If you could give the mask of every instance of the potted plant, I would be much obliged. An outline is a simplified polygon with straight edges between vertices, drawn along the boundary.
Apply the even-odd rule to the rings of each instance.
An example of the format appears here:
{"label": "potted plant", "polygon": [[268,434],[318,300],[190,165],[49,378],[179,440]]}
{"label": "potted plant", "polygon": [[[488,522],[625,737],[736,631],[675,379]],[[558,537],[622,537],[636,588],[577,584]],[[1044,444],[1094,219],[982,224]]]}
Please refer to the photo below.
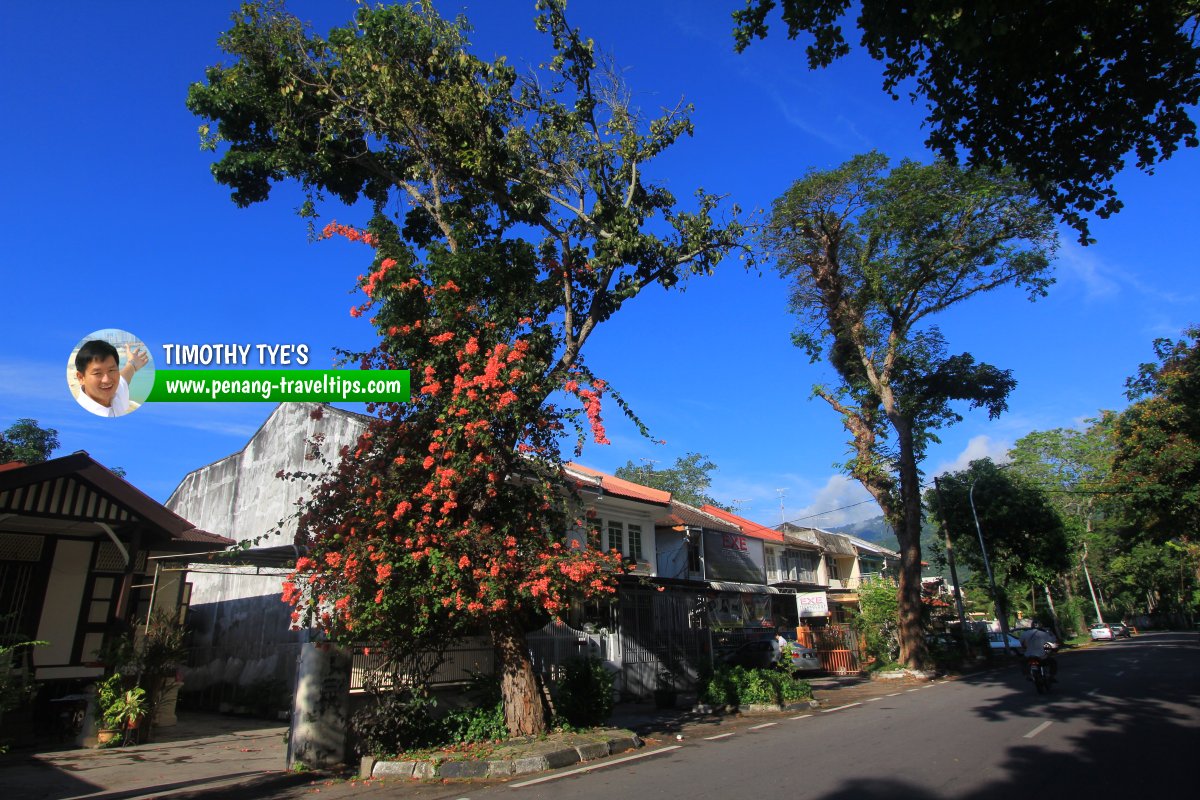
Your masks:
{"label": "potted plant", "polygon": [[97,685],[97,712],[100,723],[98,738],[100,744],[109,744],[119,739],[123,742],[128,741],[134,731],[149,711],[144,690],[140,687],[126,688],[120,673],[115,673]]}
{"label": "potted plant", "polygon": [[674,708],[677,700],[677,689],[675,685],[675,675],[670,669],[664,668],[657,673],[656,686],[653,693],[654,697],[655,707],[661,709],[667,709]]}
{"label": "potted plant", "polygon": [[139,678],[139,683],[146,691],[147,709],[152,727],[173,725],[175,721],[175,708],[178,692],[182,684],[179,678],[179,668],[187,658],[185,632],[171,615],[160,611],[153,614],[140,638],[135,653],[135,664]]}

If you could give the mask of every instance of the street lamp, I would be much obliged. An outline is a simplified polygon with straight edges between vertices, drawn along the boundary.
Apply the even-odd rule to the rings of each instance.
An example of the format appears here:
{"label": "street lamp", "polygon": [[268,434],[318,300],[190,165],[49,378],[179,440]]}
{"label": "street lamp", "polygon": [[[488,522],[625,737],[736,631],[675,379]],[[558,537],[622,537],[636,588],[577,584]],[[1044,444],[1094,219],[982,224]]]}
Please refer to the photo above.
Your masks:
{"label": "street lamp", "polygon": [[1003,646],[1005,655],[1011,655],[1008,640],[1009,635],[1007,626],[1006,613],[1000,613],[1000,605],[997,601],[998,596],[994,579],[987,553],[973,498],[973,493],[978,477],[970,484],[969,495],[969,501],[981,549],[981,552],[993,599],[994,609],[999,620],[1001,629]]}

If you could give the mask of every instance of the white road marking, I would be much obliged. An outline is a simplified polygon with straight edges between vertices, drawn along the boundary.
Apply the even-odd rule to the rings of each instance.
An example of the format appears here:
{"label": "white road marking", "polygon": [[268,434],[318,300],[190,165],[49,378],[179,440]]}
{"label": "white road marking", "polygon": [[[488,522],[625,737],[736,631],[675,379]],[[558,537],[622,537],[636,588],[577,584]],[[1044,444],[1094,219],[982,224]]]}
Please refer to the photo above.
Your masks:
{"label": "white road marking", "polygon": [[811,712],[806,714],[796,716],[790,718],[793,720],[798,720],[808,718],[814,716]]}
{"label": "white road marking", "polygon": [[882,699],[882,697],[873,697],[875,698],[870,698],[865,702],[874,702],[878,701]]}
{"label": "white road marking", "polygon": [[893,693],[885,695],[885,697],[893,697],[898,696],[902,693],[899,692],[895,692],[897,693]]}
{"label": "white road marking", "polygon": [[823,709],[820,713],[830,713],[852,707],[862,705],[861,701],[840,706],[830,709]]}
{"label": "white road marking", "polygon": [[1086,694],[1090,696],[1095,695],[1099,692],[1099,688],[1095,688],[1086,693]]}
{"label": "white road marking", "polygon": [[748,730],[756,730],[773,726],[777,724],[776,722],[769,722],[763,723],[755,726],[751,726]]}
{"label": "white road marking", "polygon": [[1050,726],[1053,721],[1045,721],[1023,736],[1023,738],[1028,739],[1033,738]]}
{"label": "white road marking", "polygon": [[735,735],[734,731],[703,738],[710,741],[724,738],[729,737]]}
{"label": "white road marking", "polygon": [[1125,670],[1123,670],[1116,673],[1115,674],[1116,678],[1124,675],[1125,674]]}
{"label": "white road marking", "polygon": [[620,758],[608,760],[588,766],[518,783],[509,784],[511,788],[520,788],[566,777],[620,764],[639,759],[654,756],[681,748],[683,745],[673,745],[646,752]]}
{"label": "white road marking", "polygon": [[915,687],[917,688],[912,688],[904,691],[909,693],[914,692],[920,690],[921,687]]}

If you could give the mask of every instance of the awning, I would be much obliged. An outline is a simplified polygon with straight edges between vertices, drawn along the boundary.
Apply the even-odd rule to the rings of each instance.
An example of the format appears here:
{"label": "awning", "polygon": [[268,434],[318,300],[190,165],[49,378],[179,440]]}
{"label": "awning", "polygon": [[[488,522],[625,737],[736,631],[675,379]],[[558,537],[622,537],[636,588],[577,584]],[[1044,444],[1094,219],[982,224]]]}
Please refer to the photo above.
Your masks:
{"label": "awning", "polygon": [[782,594],[779,590],[772,586],[757,584],[733,582],[726,582],[710,581],[709,585],[714,589],[725,592],[762,594]]}

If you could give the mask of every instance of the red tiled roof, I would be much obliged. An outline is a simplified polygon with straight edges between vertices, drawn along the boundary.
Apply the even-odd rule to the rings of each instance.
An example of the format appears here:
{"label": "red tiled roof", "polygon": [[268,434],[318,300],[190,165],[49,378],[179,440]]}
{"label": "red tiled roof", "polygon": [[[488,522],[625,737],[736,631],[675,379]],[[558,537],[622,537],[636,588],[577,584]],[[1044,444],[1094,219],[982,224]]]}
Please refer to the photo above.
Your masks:
{"label": "red tiled roof", "polygon": [[781,543],[785,541],[784,535],[780,532],[711,505],[703,505],[700,510],[737,525],[743,534],[764,540]]}
{"label": "red tiled roof", "polygon": [[574,472],[586,477],[596,479],[604,492],[612,495],[664,505],[668,505],[671,501],[671,493],[666,491],[647,487],[573,463],[569,463],[565,466],[569,472]]}
{"label": "red tiled roof", "polygon": [[23,462],[14,461],[9,463],[0,464],[0,472],[13,469],[20,468],[26,466]]}

